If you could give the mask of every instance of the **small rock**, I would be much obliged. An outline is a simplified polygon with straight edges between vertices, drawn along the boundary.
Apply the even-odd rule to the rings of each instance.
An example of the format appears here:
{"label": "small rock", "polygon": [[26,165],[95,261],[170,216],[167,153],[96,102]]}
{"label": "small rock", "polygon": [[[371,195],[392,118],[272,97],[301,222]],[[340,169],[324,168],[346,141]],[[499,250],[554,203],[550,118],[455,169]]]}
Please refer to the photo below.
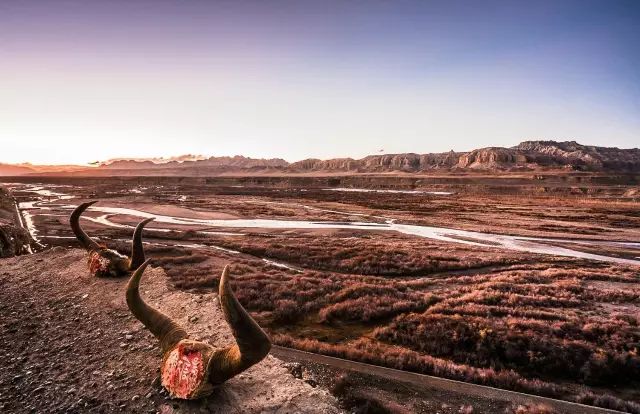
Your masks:
{"label": "small rock", "polygon": [[302,379],[303,374],[302,371],[302,366],[300,363],[294,362],[292,363],[286,363],[285,366],[294,377],[298,379]]}

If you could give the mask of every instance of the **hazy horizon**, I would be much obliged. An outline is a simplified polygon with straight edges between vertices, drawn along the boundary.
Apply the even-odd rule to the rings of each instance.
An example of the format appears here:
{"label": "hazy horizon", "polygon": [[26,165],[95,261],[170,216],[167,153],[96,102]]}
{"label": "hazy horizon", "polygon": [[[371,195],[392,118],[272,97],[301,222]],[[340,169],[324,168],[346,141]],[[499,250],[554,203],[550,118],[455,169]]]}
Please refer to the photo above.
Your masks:
{"label": "hazy horizon", "polygon": [[280,2],[75,1],[5,1],[0,3],[0,163],[82,164],[116,158],[150,158],[193,154],[298,160],[309,158],[356,158],[379,153],[464,151],[487,146],[511,147],[525,140],[577,141],[586,145],[637,147],[640,135],[640,51],[636,44],[640,36],[640,3],[632,1],[520,1]]}

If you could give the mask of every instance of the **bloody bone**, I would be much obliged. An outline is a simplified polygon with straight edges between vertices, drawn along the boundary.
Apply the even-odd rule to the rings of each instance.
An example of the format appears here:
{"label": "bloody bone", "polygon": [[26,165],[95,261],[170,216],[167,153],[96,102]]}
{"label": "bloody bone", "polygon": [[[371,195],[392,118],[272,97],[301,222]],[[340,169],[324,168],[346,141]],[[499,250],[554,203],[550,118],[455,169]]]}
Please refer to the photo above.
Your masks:
{"label": "bloody bone", "polygon": [[162,384],[168,389],[172,390],[173,395],[179,398],[186,399],[197,391],[204,377],[203,355],[197,350],[189,350],[184,344],[180,344],[171,351],[169,353],[163,364],[162,373]]}
{"label": "bloody bone", "polygon": [[161,370],[162,384],[173,397],[185,399],[196,399],[210,394],[215,387],[259,362],[269,353],[271,346],[270,338],[266,334],[240,304],[229,286],[229,270],[226,266],[220,279],[219,292],[220,303],[225,319],[231,328],[236,344],[220,349],[209,344],[189,339],[186,331],[166,315],[150,306],[140,297],[139,286],[142,275],[149,262],[147,259],[134,273],[127,286],[126,299],[130,310],[159,340],[163,355]]}
{"label": "bloody bone", "polygon": [[115,277],[124,276],[129,274],[140,266],[144,262],[145,258],[142,242],[142,231],[145,225],[154,219],[152,218],[146,219],[139,223],[136,228],[132,240],[132,252],[131,259],[96,242],[87,235],[80,225],[79,220],[80,216],[87,208],[96,203],[96,201],[80,204],[73,212],[70,217],[70,225],[75,235],[85,249],[89,252],[88,265],[90,272],[97,277]]}

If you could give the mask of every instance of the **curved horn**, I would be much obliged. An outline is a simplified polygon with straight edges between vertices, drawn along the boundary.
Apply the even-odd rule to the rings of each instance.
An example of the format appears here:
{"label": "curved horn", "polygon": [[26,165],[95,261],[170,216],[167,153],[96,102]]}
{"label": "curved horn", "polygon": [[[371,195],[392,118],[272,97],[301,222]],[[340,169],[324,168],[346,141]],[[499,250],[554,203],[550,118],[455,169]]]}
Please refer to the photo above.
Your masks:
{"label": "curved horn", "polygon": [[149,218],[140,222],[136,227],[133,235],[132,242],[131,252],[130,270],[134,270],[138,268],[145,260],[145,255],[142,242],[142,231],[145,225],[150,222],[154,220],[154,218]]}
{"label": "curved horn", "polygon": [[219,299],[224,316],[232,331],[237,344],[218,352],[211,360],[209,370],[210,376],[209,380],[213,384],[219,384],[247,369],[262,360],[269,352],[271,348],[271,343],[268,336],[242,306],[233,293],[229,285],[229,266],[225,266],[220,280],[219,291]]}
{"label": "curved horn", "polygon": [[167,352],[181,340],[188,337],[186,331],[170,318],[161,312],[146,304],[140,296],[139,289],[140,279],[150,260],[147,260],[139,266],[130,279],[127,286],[126,295],[127,305],[135,317],[158,338],[163,354]]}
{"label": "curved horn", "polygon": [[96,250],[100,248],[100,246],[86,234],[82,228],[79,223],[79,219],[82,213],[89,207],[98,201],[92,201],[86,203],[80,204],[72,213],[69,220],[72,229],[75,235],[85,249],[90,250]]}

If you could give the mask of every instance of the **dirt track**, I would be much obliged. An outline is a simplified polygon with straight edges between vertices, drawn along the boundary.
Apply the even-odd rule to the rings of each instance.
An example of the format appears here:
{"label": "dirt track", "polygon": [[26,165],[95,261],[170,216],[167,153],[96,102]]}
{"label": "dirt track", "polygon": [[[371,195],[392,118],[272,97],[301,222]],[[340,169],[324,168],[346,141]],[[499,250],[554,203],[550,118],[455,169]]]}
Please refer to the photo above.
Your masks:
{"label": "dirt track", "polygon": [[[294,378],[283,366],[281,361],[271,356],[244,373],[228,382],[206,400],[191,402],[170,400],[156,381],[161,356],[155,339],[130,314],[124,302],[125,280],[92,279],[87,272],[84,251],[56,248],[42,253],[0,261],[0,380],[0,413],[132,412],[189,413],[195,412],[280,413],[310,412],[323,413],[340,413],[335,399],[326,392]],[[229,329],[223,322],[213,294],[195,295],[167,290],[165,274],[157,268],[146,272],[140,289],[148,300],[179,320],[194,337],[222,346],[231,342]]]}

